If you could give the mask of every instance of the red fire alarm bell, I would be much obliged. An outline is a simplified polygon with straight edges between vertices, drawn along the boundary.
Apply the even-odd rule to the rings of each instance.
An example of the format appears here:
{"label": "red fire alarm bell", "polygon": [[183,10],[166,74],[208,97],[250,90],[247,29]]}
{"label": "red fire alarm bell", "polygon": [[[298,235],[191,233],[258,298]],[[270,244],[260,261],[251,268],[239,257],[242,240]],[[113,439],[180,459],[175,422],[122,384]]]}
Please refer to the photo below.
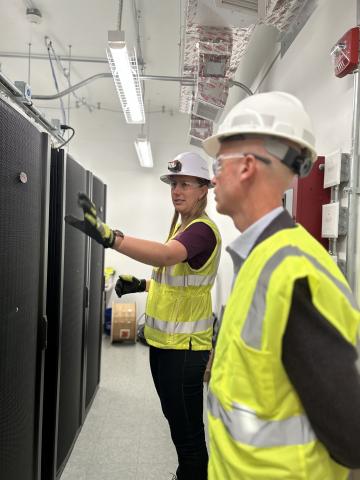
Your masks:
{"label": "red fire alarm bell", "polygon": [[331,52],[334,62],[335,75],[338,77],[342,77],[348,74],[353,72],[358,66],[359,60],[359,27],[354,27],[344,34],[338,42],[336,43]]}

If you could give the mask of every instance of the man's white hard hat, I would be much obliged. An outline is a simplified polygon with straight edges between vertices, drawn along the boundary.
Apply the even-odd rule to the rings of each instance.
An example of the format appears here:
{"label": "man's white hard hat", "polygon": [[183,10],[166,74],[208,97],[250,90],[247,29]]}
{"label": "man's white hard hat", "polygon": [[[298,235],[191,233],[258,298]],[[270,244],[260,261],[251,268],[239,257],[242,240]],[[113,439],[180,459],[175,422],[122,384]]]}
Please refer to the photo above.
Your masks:
{"label": "man's white hard hat", "polygon": [[206,180],[210,183],[210,177],[208,165],[207,161],[201,156],[195,152],[183,152],[178,155],[172,160],[168,162],[168,172],[160,177],[161,180],[166,183],[170,183],[172,177],[180,175],[185,175],[195,177]]}
{"label": "man's white hard hat", "polygon": [[316,160],[315,139],[312,124],[309,116],[305,110],[303,105],[299,99],[288,93],[275,91],[271,92],[256,94],[246,98],[233,107],[219,127],[217,133],[203,141],[203,148],[210,156],[215,157],[218,153],[222,139],[236,135],[264,135],[282,139],[290,140],[306,151],[307,156],[312,163]]}

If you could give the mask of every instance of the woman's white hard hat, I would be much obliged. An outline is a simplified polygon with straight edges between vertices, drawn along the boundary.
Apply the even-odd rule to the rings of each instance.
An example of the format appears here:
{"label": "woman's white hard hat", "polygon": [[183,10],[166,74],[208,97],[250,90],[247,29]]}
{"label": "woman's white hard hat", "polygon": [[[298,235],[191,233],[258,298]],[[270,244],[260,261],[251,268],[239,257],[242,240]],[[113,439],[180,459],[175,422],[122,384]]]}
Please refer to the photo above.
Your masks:
{"label": "woman's white hard hat", "polygon": [[170,183],[172,178],[175,176],[183,175],[200,178],[205,180],[209,182],[209,187],[211,187],[209,170],[207,161],[201,156],[195,152],[183,152],[178,155],[172,160],[168,162],[168,172],[160,177],[161,180],[166,183]]}
{"label": "woman's white hard hat", "polygon": [[221,140],[227,137],[244,134],[266,135],[288,140],[307,150],[312,162],[316,161],[315,139],[311,120],[299,99],[287,92],[274,92],[260,93],[246,98],[233,107],[219,127],[217,133],[203,141],[203,148],[211,157],[216,157],[220,148]]}

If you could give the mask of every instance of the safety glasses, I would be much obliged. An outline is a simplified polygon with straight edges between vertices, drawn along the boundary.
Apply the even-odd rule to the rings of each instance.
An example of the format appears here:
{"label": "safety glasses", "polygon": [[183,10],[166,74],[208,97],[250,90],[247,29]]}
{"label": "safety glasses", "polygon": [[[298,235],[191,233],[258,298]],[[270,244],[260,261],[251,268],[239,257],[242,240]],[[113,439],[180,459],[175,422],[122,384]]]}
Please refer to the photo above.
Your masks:
{"label": "safety glasses", "polygon": [[188,191],[197,188],[201,187],[202,185],[195,181],[194,182],[188,181],[181,181],[171,180],[169,183],[172,190],[174,190],[177,188],[183,191]]}
{"label": "safety glasses", "polygon": [[271,164],[271,160],[262,156],[255,154],[251,152],[240,152],[234,155],[221,155],[215,159],[214,160],[212,166],[213,172],[215,177],[219,175],[221,173],[222,165],[223,167],[223,162],[229,160],[237,160],[243,158],[248,155],[252,155],[253,156],[258,160],[268,165]]}

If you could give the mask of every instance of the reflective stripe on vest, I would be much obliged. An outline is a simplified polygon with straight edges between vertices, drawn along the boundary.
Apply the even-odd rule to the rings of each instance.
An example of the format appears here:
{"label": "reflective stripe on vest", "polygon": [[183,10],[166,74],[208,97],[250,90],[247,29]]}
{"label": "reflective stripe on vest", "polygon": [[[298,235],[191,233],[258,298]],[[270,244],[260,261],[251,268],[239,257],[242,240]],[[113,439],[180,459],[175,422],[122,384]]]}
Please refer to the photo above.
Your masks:
{"label": "reflective stripe on vest", "polygon": [[194,322],[176,322],[164,321],[147,316],[146,319],[146,325],[152,328],[154,328],[166,334],[190,334],[205,331],[213,327],[213,318],[211,317],[207,319],[198,320]]}
{"label": "reflective stripe on vest", "polygon": [[[185,275],[173,276],[166,271],[163,274],[163,279],[162,284],[171,286],[172,287],[182,287],[193,286],[197,287],[211,285],[215,282],[216,274],[212,275]],[[154,270],[151,278],[157,281],[157,274]],[[219,253],[217,256],[219,257]]]}
{"label": "reflective stripe on vest", "polygon": [[333,282],[346,298],[354,309],[358,309],[356,301],[352,293],[347,286],[337,279],[312,256],[296,247],[287,246],[279,250],[268,260],[261,273],[258,279],[253,298],[244,325],[241,335],[242,339],[250,346],[254,348],[261,349],[261,344],[264,318],[266,307],[266,295],[271,275],[284,259],[290,256],[305,257],[313,264],[315,268],[324,274]]}
{"label": "reflective stripe on vest", "polygon": [[230,411],[225,410],[218,401],[216,397],[209,390],[208,397],[208,408],[212,416],[221,420],[227,431],[234,440],[247,445],[262,448],[279,446],[302,445],[317,440],[308,419],[305,415],[298,415],[284,420],[266,421],[257,417],[255,411],[234,402]]}

